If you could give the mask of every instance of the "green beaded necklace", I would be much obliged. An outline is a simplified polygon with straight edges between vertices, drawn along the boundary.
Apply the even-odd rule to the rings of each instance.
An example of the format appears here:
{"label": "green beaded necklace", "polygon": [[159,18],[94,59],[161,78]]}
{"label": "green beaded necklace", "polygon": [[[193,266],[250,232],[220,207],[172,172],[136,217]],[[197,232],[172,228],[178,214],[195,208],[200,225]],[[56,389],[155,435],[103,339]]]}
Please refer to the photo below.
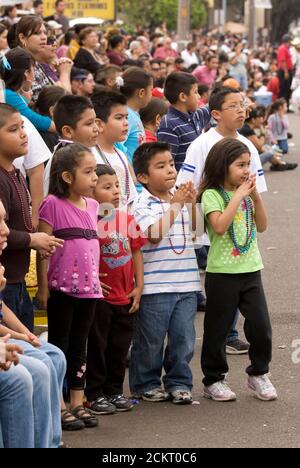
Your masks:
{"label": "green beaded necklace", "polygon": [[[256,237],[255,221],[253,203],[251,197],[247,196],[244,200],[246,208],[246,241],[244,245],[239,244],[236,238],[234,227],[234,221],[230,224],[229,232],[231,239],[236,250],[240,254],[246,254],[249,250],[251,246],[252,242]],[[223,188],[219,188],[219,192],[223,199],[226,207],[227,207],[230,201],[230,198],[227,192]]]}

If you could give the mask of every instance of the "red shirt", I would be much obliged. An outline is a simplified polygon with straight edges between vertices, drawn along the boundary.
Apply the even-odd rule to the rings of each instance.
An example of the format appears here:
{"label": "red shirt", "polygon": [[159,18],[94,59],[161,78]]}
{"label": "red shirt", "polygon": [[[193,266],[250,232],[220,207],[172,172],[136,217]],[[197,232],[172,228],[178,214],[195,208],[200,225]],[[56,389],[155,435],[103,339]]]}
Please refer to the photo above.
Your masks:
{"label": "red shirt", "polygon": [[280,89],[279,84],[279,78],[276,76],[269,81],[267,88],[267,91],[274,93],[272,99],[274,103],[278,98]]}
{"label": "red shirt", "polygon": [[103,300],[114,305],[129,305],[131,301],[128,296],[134,288],[134,265],[132,256],[132,252],[141,249],[148,241],[146,237],[134,220],[133,216],[121,211],[117,210],[111,216],[102,218],[98,222],[98,233],[100,245],[100,273],[106,273],[107,277],[102,277],[101,281],[111,287],[112,289],[108,296],[104,296]]}
{"label": "red shirt", "polygon": [[293,68],[292,58],[291,55],[288,44],[282,44],[278,49],[277,57],[278,65],[278,69],[283,69],[284,67],[282,62],[285,62],[288,70],[292,70]]}
{"label": "red shirt", "polygon": [[156,136],[150,131],[146,129],[145,130],[146,142],[156,142],[157,140]]}

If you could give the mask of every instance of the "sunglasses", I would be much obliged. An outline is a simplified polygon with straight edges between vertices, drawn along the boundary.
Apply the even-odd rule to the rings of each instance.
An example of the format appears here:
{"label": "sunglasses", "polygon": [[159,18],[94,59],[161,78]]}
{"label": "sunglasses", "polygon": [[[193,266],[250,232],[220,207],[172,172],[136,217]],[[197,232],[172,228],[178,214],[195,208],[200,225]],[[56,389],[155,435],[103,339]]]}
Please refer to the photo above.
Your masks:
{"label": "sunglasses", "polygon": [[47,45],[53,45],[57,43],[57,40],[55,36],[48,36],[47,39]]}

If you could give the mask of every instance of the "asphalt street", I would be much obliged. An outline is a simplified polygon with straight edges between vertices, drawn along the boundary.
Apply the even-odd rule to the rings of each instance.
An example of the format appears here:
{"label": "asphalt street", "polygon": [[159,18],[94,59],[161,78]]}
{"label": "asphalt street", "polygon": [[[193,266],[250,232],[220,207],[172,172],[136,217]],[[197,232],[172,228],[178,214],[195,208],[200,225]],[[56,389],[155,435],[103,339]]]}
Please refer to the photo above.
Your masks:
{"label": "asphalt street", "polygon": [[[229,377],[230,386],[237,394],[238,398],[236,402],[228,403],[219,403],[204,399],[202,395],[202,375],[199,362],[202,334],[203,314],[198,313],[196,321],[197,339],[192,366],[194,377],[194,405],[180,406],[170,403],[158,403],[140,402],[131,412],[99,417],[99,426],[94,429],[86,429],[72,433],[64,432],[62,439],[72,447],[126,448],[130,447],[159,448],[249,447],[300,447],[300,254],[300,166],[296,170],[280,173],[271,172],[265,167],[269,193],[264,195],[269,217],[269,227],[266,233],[258,237],[265,268],[263,274],[263,279],[273,326],[273,359],[271,367],[272,380],[278,391],[279,399],[274,402],[262,402],[254,398],[246,388],[246,378],[245,369],[248,364],[248,356],[237,356],[229,357],[230,372]],[[291,130],[294,136],[287,160],[300,163],[300,115],[290,116]],[[124,393],[129,394],[127,380]],[[238,326],[242,330],[243,320],[241,319]]]}

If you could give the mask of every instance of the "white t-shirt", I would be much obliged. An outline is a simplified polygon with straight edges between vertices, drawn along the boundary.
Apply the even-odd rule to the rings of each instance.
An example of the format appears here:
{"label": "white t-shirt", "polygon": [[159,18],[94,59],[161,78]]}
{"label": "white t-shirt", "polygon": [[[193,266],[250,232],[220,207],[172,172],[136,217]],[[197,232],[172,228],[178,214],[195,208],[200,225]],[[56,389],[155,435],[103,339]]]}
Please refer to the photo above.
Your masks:
{"label": "white t-shirt", "polygon": [[197,65],[199,64],[199,60],[195,52],[191,52],[193,53],[191,55],[186,49],[181,52],[181,57],[184,61],[184,66],[185,68],[189,68],[190,66],[195,64]]}
{"label": "white t-shirt", "polygon": [[26,155],[16,159],[14,162],[15,167],[20,170],[24,177],[26,177],[26,171],[32,169],[37,166],[45,162],[51,158],[51,153],[48,148],[41,136],[34,126],[26,117],[22,116],[24,122],[24,126],[28,137],[28,152]]}
{"label": "white t-shirt", "polygon": [[[110,153],[102,151],[105,157],[106,158],[101,158],[101,153],[95,149],[102,160],[96,163],[105,164],[109,163],[109,164],[115,171],[119,181],[121,192],[120,209],[127,207],[127,205],[133,202],[138,196],[136,188],[130,173],[129,168],[128,160],[125,154],[120,149],[116,149],[113,153]],[[128,188],[126,186],[128,182]]]}
{"label": "white t-shirt", "polygon": [[[198,190],[203,174],[206,159],[212,147],[217,143],[224,138],[215,128],[211,128],[207,133],[202,134],[194,140],[192,144],[188,148],[185,160],[178,174],[176,185],[178,186],[185,182],[192,181]],[[267,191],[267,187],[258,151],[257,150],[250,140],[237,133],[237,139],[246,145],[249,149],[251,157],[250,168],[251,173],[255,173],[257,177],[257,188],[260,193]],[[209,241],[207,235],[202,236],[202,241],[203,245],[209,245]]]}
{"label": "white t-shirt", "polygon": [[[199,188],[205,164],[206,159],[212,147],[217,143],[224,138],[215,128],[211,128],[209,131],[196,138],[189,147],[187,151],[185,160],[179,172],[177,179],[177,186],[188,181],[192,181],[198,190]],[[257,150],[250,140],[237,133],[237,139],[246,145],[249,149],[251,157],[250,168],[251,173],[255,173],[257,177],[257,188],[260,193],[267,191],[267,188],[263,170],[258,151]]]}

